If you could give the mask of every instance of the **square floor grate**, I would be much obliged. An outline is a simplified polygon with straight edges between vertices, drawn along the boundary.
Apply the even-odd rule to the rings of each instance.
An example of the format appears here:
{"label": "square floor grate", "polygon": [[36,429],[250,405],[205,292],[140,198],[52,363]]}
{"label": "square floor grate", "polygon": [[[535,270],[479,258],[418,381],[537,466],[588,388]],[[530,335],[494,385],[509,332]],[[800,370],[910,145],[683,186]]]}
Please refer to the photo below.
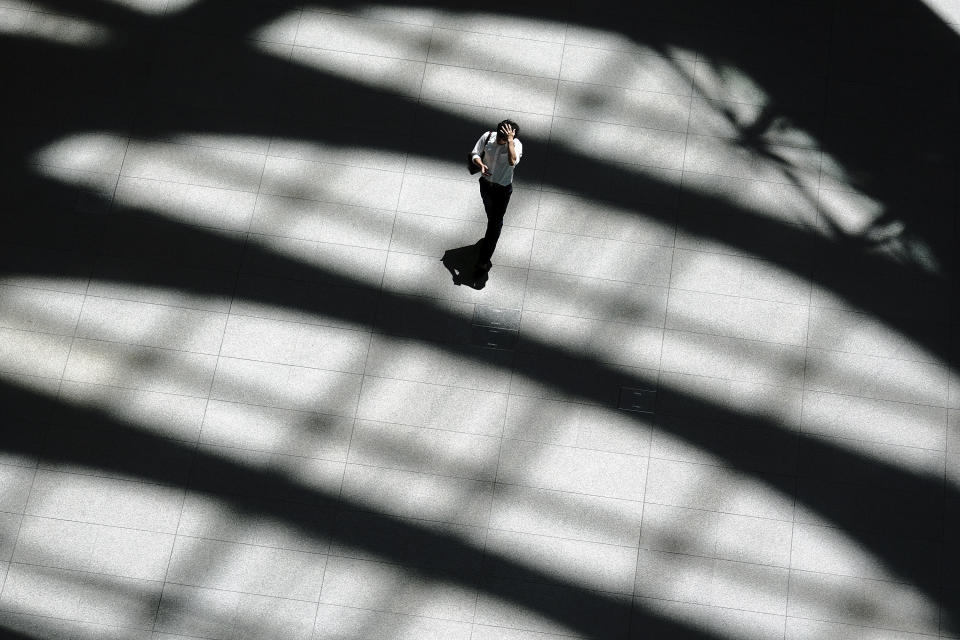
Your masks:
{"label": "square floor grate", "polygon": [[622,410],[634,412],[651,414],[655,413],[656,397],[657,393],[656,390],[625,387],[621,387],[618,408]]}

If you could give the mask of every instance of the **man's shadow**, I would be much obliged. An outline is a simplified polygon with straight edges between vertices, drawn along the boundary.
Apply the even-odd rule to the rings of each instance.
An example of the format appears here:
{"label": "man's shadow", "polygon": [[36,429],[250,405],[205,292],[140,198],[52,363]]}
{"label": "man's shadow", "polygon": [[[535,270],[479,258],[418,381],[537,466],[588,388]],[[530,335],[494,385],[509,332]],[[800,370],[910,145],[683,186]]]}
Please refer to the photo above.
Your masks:
{"label": "man's shadow", "polygon": [[454,284],[458,286],[463,285],[479,290],[484,288],[488,279],[488,272],[477,268],[479,257],[479,246],[480,240],[476,244],[447,250],[442,257],[442,263],[452,276]]}

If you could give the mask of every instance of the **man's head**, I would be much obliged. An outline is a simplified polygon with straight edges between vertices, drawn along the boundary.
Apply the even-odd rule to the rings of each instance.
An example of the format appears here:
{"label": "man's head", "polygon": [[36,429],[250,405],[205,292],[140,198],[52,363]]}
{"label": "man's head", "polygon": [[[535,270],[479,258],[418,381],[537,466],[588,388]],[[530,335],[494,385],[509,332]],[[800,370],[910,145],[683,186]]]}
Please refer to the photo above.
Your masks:
{"label": "man's head", "polygon": [[498,144],[505,144],[507,141],[507,130],[513,131],[512,132],[515,137],[519,134],[519,126],[512,120],[507,119],[500,122],[497,127],[497,138],[496,140]]}

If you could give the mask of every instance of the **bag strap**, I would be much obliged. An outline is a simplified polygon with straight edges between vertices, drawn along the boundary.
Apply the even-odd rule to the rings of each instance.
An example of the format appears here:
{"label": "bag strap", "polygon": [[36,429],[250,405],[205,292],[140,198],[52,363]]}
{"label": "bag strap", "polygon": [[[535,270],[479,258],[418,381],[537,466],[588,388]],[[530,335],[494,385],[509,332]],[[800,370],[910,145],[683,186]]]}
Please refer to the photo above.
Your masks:
{"label": "bag strap", "polygon": [[486,136],[484,140],[484,143],[483,148],[480,155],[481,160],[483,160],[485,155],[485,148],[488,143],[489,143],[489,139],[492,132],[488,131]]}

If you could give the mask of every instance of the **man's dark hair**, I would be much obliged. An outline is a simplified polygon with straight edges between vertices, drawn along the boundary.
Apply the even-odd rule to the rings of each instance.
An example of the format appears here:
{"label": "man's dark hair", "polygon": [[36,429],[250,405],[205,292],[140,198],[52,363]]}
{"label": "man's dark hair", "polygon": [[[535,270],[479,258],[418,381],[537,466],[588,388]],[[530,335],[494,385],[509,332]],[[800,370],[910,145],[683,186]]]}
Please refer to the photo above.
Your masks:
{"label": "man's dark hair", "polygon": [[517,136],[519,135],[519,131],[520,129],[516,122],[509,119],[505,119],[498,124],[496,130],[499,138],[499,133],[501,128],[506,124],[510,125],[514,130],[514,135]]}

